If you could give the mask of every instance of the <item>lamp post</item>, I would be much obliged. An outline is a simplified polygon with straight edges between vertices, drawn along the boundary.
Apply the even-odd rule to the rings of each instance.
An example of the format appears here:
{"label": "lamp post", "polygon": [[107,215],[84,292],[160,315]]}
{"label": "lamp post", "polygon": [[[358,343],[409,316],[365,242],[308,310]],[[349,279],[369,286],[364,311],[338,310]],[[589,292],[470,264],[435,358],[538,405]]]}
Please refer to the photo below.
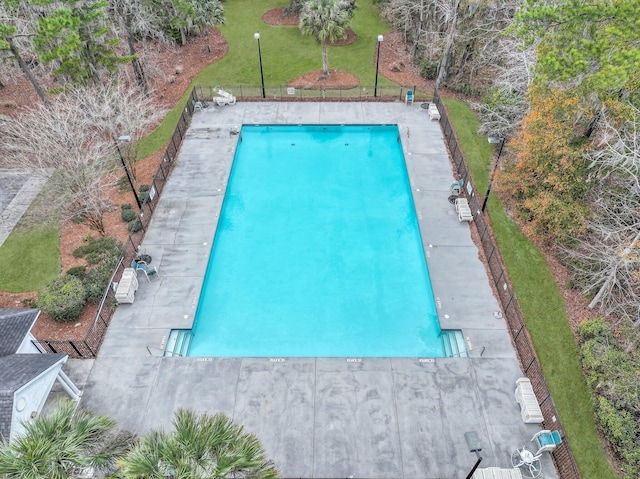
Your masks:
{"label": "lamp post", "polygon": [[474,431],[470,431],[464,433],[466,443],[470,452],[475,452],[477,458],[476,462],[469,473],[466,477],[466,479],[471,479],[474,473],[483,459],[479,452],[483,449],[479,439],[478,434]]}
{"label": "lamp post", "polygon": [[488,187],[484,198],[482,206],[481,211],[484,212],[487,204],[488,198],[492,188],[492,185],[501,154],[503,149],[505,139],[501,137],[488,137],[488,142],[492,144],[500,144],[500,145],[496,159],[491,169]]}
{"label": "lamp post", "polygon": [[254,37],[257,41],[258,52],[259,56],[260,73],[261,79],[261,85],[262,99],[266,98],[263,71],[260,40],[260,35],[257,31],[254,35]]}
{"label": "lamp post", "polygon": [[377,47],[376,68],[375,82],[374,93],[374,97],[377,97],[377,93],[378,77],[379,67],[380,51],[381,43],[383,40],[383,35],[379,34],[377,38]]}
{"label": "lamp post", "polygon": [[139,198],[134,185],[121,150],[119,146],[119,142],[122,141],[127,142],[131,141],[131,137],[127,135],[125,136],[121,136],[117,138],[113,137],[117,151],[123,167],[125,171],[126,175],[136,201],[139,210],[142,210],[142,204]]}

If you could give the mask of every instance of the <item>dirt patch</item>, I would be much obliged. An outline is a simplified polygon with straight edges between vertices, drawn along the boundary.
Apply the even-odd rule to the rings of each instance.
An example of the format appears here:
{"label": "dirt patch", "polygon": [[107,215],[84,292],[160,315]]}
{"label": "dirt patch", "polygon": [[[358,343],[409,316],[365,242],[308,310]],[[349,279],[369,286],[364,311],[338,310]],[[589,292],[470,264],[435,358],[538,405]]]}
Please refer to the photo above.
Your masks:
{"label": "dirt patch", "polygon": [[262,19],[264,23],[274,26],[299,26],[299,19],[297,15],[285,15],[284,11],[285,7],[280,7],[269,10],[263,14]]}
{"label": "dirt patch", "polygon": [[360,84],[358,77],[345,71],[330,69],[328,75],[325,75],[322,69],[308,73],[297,78],[288,83],[288,86],[294,87],[300,89],[347,89],[356,87]]}

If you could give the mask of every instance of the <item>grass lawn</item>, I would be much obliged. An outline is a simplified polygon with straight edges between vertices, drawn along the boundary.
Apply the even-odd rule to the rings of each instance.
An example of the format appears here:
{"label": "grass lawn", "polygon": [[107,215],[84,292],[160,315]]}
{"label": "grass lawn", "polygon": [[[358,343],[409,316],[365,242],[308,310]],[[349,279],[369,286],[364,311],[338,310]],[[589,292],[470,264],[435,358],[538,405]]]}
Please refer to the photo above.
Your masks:
{"label": "grass lawn", "polygon": [[[229,45],[227,54],[219,61],[202,70],[193,80],[193,85],[260,86],[260,74],[257,43],[253,35],[259,31],[266,88],[280,86],[306,73],[322,68],[321,45],[311,36],[302,36],[296,26],[272,26],[262,22],[262,15],[270,9],[289,5],[288,0],[267,0],[258,2],[254,0],[235,0],[224,3],[226,23],[218,27]],[[338,47],[328,47],[329,68],[344,70],[357,76],[363,86],[373,86],[375,81],[375,55],[377,43],[377,35],[388,31],[392,28],[383,21],[373,0],[359,0],[352,22],[352,27],[358,39],[350,45]],[[167,115],[159,127],[138,143],[138,157],[143,158],[155,152],[169,140],[190,93],[189,88],[177,104]],[[380,87],[394,84],[380,75],[378,81]]]}
{"label": "grass lawn", "polygon": [[58,224],[54,223],[49,223],[26,230],[14,230],[0,248],[0,264],[4,265],[0,277],[0,291],[15,293],[25,292],[37,290],[43,287],[59,274],[60,270]]}
{"label": "grass lawn", "polygon": [[[608,463],[593,420],[593,407],[591,397],[582,373],[577,345],[570,327],[561,295],[542,254],[520,231],[518,227],[508,218],[499,200],[493,195],[489,198],[488,208],[496,239],[541,364],[549,388],[582,476],[586,478],[613,479],[617,477]],[[476,134],[479,124],[472,111],[462,102],[444,99],[477,188],[483,193],[488,183],[488,174],[493,151],[486,138]]]}

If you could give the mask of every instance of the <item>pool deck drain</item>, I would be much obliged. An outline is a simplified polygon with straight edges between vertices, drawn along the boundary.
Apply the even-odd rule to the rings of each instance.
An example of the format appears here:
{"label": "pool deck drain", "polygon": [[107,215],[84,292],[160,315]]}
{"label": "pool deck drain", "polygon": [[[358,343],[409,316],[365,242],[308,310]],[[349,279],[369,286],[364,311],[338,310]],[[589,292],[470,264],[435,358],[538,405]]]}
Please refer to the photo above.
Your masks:
{"label": "pool deck drain", "polygon": [[[284,477],[411,479],[466,477],[477,456],[467,450],[464,433],[475,430],[482,443],[483,467],[510,467],[510,453],[528,442],[541,427],[523,423],[513,394],[517,377],[522,376],[504,320],[493,315],[499,308],[467,223],[459,223],[448,197],[453,174],[438,122],[431,122],[425,109],[399,103],[280,103],[259,102],[209,108],[195,114],[180,153],[177,164],[159,202],[142,247],[161,271],[161,281],[140,283],[135,302],[118,307],[98,357],[88,369],[86,361],[69,361],[65,370],[85,390],[80,404],[92,411],[112,416],[123,427],[138,434],[153,428],[169,428],[174,411],[181,407],[209,413],[224,412],[259,437]],[[172,328],[191,328],[210,251],[238,136],[228,133],[241,124],[398,124],[401,132],[412,132],[401,137],[421,232],[434,293],[438,299],[441,328],[463,330],[466,344],[474,346],[467,358],[168,358],[148,354],[162,346]],[[556,478],[550,458],[544,455],[542,478]]]}

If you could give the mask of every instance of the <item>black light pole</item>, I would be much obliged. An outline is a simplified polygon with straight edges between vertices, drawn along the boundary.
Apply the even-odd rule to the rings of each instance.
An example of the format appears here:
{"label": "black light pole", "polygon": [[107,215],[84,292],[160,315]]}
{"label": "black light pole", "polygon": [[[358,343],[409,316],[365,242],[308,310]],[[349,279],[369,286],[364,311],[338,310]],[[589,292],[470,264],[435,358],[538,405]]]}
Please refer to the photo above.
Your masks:
{"label": "black light pole", "polygon": [[129,183],[134,195],[139,210],[142,210],[142,205],[137,193],[130,174],[128,169],[124,158],[118,143],[120,141],[128,141],[132,140],[130,136],[122,136],[116,139],[114,136],[114,142],[127,177]]}
{"label": "black light pole", "polygon": [[476,452],[477,460],[469,473],[466,477],[466,479],[471,479],[474,473],[483,459],[479,452],[483,449],[482,448],[478,435],[475,431],[464,432],[465,440],[470,452]]}
{"label": "black light pole", "polygon": [[379,69],[380,49],[381,43],[383,40],[383,35],[378,35],[377,40],[377,48],[376,69],[375,82],[374,93],[374,97],[377,97],[378,74]]}
{"label": "black light pole", "polygon": [[488,137],[489,143],[494,144],[500,143],[500,145],[496,159],[492,167],[489,180],[488,188],[484,197],[484,198],[481,210],[483,213],[487,204],[489,195],[491,191],[495,173],[497,168],[502,151],[504,144],[505,139],[500,137]]}
{"label": "black light pole", "polygon": [[259,55],[260,73],[261,77],[262,99],[266,98],[263,71],[261,52],[260,39],[260,34],[256,32],[253,37],[257,40],[258,51]]}

